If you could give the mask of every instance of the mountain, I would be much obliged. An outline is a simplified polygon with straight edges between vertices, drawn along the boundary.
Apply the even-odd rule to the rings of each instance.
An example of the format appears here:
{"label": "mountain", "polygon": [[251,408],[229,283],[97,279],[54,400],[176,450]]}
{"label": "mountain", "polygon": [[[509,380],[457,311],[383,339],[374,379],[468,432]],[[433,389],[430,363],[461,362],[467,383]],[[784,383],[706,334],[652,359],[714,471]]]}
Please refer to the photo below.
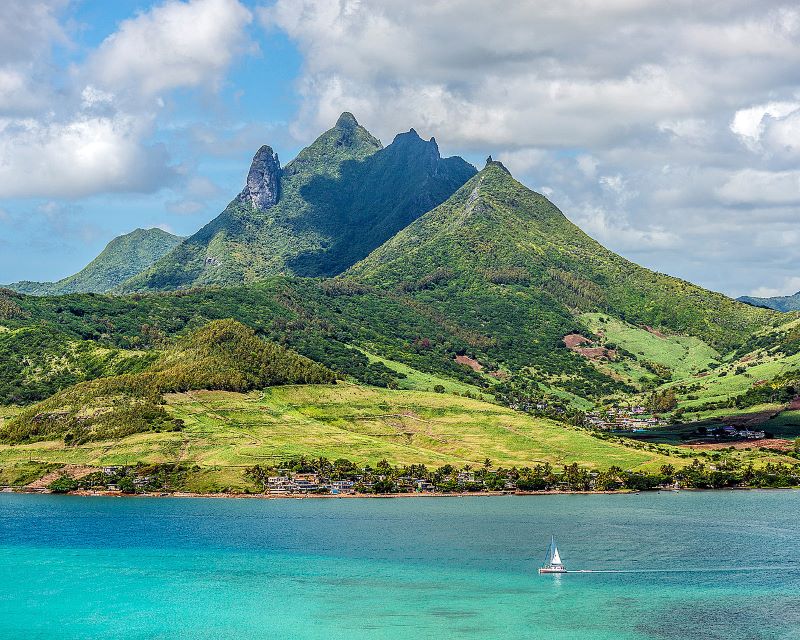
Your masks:
{"label": "mountain", "polygon": [[126,280],[147,268],[178,245],[184,239],[157,228],[139,229],[116,238],[110,242],[98,256],[79,272],[56,282],[42,282],[22,281],[7,285],[7,288],[23,293],[34,295],[59,295],[73,293],[103,293],[111,291]]}
{"label": "mountain", "polygon": [[243,190],[218,217],[157,262],[150,269],[122,284],[121,291],[172,290],[205,285],[231,285],[256,281],[271,275],[327,276],[338,274],[425,212],[444,201],[477,171],[460,157],[441,158],[435,140],[423,141],[414,130],[398,136],[386,149],[348,113],[342,113],[335,126],[302,151],[283,169],[275,152],[265,145],[255,155]]}
{"label": "mountain", "polygon": [[583,328],[577,321],[588,312],[603,312],[630,323],[660,331],[697,337],[719,350],[728,351],[770,319],[772,312],[748,306],[679,279],[652,272],[609,251],[570,222],[548,199],[518,183],[501,163],[488,159],[486,167],[441,205],[422,216],[345,273],[345,277],[374,287],[399,291],[483,337],[484,352],[517,367],[536,366],[553,372],[563,370],[563,336]]}
{"label": "mountain", "polygon": [[739,301],[753,306],[773,309],[777,311],[785,312],[800,311],[800,291],[794,294],[786,296],[764,297],[743,296],[738,298]]}

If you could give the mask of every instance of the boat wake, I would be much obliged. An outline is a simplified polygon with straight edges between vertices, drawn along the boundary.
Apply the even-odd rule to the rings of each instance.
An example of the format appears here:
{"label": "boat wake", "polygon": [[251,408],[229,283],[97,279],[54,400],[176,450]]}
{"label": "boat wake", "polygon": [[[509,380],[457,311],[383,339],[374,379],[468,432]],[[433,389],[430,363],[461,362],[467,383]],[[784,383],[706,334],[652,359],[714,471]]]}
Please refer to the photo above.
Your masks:
{"label": "boat wake", "polygon": [[612,569],[598,570],[591,569],[575,570],[571,570],[564,572],[571,574],[621,574],[644,573],[706,573],[755,572],[774,571],[778,569],[782,571],[795,570],[800,569],[800,567],[740,567],[736,568],[724,567],[718,568],[690,568],[676,569],[668,568],[660,569],[656,568],[650,569],[622,569],[616,570]]}

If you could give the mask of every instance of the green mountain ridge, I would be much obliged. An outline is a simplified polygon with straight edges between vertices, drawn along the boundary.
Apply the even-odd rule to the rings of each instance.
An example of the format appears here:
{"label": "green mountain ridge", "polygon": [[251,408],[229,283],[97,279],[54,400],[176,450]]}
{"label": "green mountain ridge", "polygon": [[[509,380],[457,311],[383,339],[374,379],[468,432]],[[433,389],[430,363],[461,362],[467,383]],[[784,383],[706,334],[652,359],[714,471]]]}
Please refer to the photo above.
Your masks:
{"label": "green mountain ridge", "polygon": [[742,296],[736,299],[739,301],[753,306],[769,308],[781,312],[787,312],[800,311],[800,291],[794,294],[786,296],[760,297],[750,296]]}
{"label": "green mountain ridge", "polygon": [[74,293],[108,293],[128,279],[144,270],[177,246],[184,239],[158,228],[138,229],[113,239],[94,260],[77,273],[55,282],[44,282],[22,281],[5,286],[15,291],[32,295],[60,295]]}
{"label": "green mountain ridge", "polygon": [[[445,312],[473,317],[473,325],[507,340],[534,341],[548,325],[554,330],[558,322],[587,311],[609,312],[626,321],[698,337],[721,350],[728,350],[771,318],[771,312],[748,306],[679,279],[650,271],[611,252],[576,227],[550,201],[516,181],[503,165],[489,159],[486,168],[464,185],[447,201],[418,219],[344,274],[376,287],[401,289]],[[494,305],[505,307],[511,315],[508,323],[499,322]],[[561,337],[569,322],[554,332],[548,331],[553,339]],[[539,314],[542,308],[550,308],[554,314],[548,319]]]}
{"label": "green mountain ridge", "polygon": [[[447,198],[476,172],[473,167],[458,157],[441,159],[435,140],[424,141],[413,131],[399,135],[386,149],[348,113],[342,113],[335,126],[302,151],[283,169],[269,147],[259,149],[248,176],[248,186],[219,216],[141,274],[122,284],[120,292],[172,290],[207,285],[226,286],[253,282],[272,275],[326,276],[340,273],[420,215]],[[271,185],[261,189],[259,181]]]}

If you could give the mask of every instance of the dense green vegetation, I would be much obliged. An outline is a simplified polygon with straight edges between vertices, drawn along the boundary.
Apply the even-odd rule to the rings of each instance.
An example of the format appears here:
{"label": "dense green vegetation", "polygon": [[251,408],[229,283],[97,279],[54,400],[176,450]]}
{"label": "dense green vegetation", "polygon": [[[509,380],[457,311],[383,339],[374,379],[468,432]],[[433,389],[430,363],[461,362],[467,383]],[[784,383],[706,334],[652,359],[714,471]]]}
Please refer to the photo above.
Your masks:
{"label": "dense green vegetation", "polygon": [[24,293],[35,295],[57,295],[86,292],[104,293],[112,290],[128,279],[146,269],[180,243],[184,239],[157,228],[137,229],[132,232],[118,237],[111,241],[98,256],[79,272],[56,282],[38,282],[24,281],[6,285],[11,289]]}
{"label": "dense green vegetation", "polygon": [[[541,339],[559,340],[574,312],[604,312],[633,324],[699,338],[719,351],[729,351],[772,318],[772,312],[739,303],[676,278],[649,271],[610,252],[578,229],[549,200],[518,183],[498,162],[489,162],[484,170],[468,182],[446,202],[414,222],[349,271],[347,275],[376,286],[401,288],[444,310],[475,318],[474,322],[506,339],[513,328],[531,327]],[[498,327],[495,306],[507,309]]]}
{"label": "dense green vegetation", "polygon": [[[649,471],[692,457],[683,451],[602,439],[566,424],[582,425],[595,403],[640,403],[675,420],[721,409],[790,402],[800,388],[800,320],[736,302],[683,281],[646,270],[606,250],[572,224],[551,202],[516,182],[501,164],[492,161],[477,175],[460,159],[441,159],[435,144],[409,132],[385,149],[347,114],[283,170],[279,203],[261,212],[237,198],[221,216],[122,288],[181,290],[123,295],[76,294],[35,298],[0,289],[0,403],[22,405],[0,427],[2,441],[23,445],[30,456],[37,441],[51,444],[34,449],[40,462],[100,462],[124,453],[143,463],[197,463],[201,470],[183,479],[208,487],[243,483],[239,467],[263,458],[309,455],[351,459],[365,465],[385,459],[395,464],[463,465],[490,458],[509,468],[542,465]],[[333,382],[336,378],[372,386],[303,387],[293,395],[272,385]],[[263,391],[261,396],[206,395],[204,390]],[[752,461],[744,454],[730,454],[738,469]],[[326,276],[348,269],[335,278],[272,275],[278,273]],[[15,448],[0,453],[19,465]]]}
{"label": "dense green vegetation", "polygon": [[0,333],[0,404],[27,404],[47,398],[59,390],[80,382],[104,376],[138,372],[152,363],[157,354],[144,351],[125,350],[109,346],[102,346],[93,341],[84,341],[60,331],[38,325],[34,325]]}
{"label": "dense green vegetation", "polygon": [[183,423],[170,417],[163,406],[163,394],[200,389],[218,389],[241,391],[281,384],[332,383],[336,375],[322,366],[280,346],[260,340],[250,329],[230,319],[211,323],[187,336],[143,372],[108,377],[77,384],[21,412],[3,425],[0,441],[13,443],[62,438],[66,444],[78,444],[88,441],[123,437],[135,433],[153,430],[180,430]]}
{"label": "dense green vegetation", "polygon": [[304,276],[333,275],[344,270],[426,211],[442,202],[475,173],[475,168],[458,157],[441,159],[435,141],[424,142],[414,132],[400,135],[386,149],[346,112],[331,130],[324,133],[284,168],[280,177],[280,197],[277,204],[261,211],[235,198],[223,213],[142,274],[123,285],[122,291],[169,290],[209,284],[233,285],[256,281],[275,274],[295,274]]}

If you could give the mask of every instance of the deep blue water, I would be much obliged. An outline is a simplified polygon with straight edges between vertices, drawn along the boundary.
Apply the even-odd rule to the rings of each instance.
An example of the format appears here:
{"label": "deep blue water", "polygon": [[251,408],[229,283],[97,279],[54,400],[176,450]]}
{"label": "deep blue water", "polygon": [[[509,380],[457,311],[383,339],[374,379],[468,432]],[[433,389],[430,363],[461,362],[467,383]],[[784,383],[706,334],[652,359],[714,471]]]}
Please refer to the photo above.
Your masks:
{"label": "deep blue water", "polygon": [[[95,498],[0,494],[0,640],[8,639],[307,639],[538,638],[557,639],[800,639],[800,491],[655,493],[631,495],[310,500],[268,500]],[[536,573],[552,531],[556,534],[568,568],[624,571],[542,577]]]}

